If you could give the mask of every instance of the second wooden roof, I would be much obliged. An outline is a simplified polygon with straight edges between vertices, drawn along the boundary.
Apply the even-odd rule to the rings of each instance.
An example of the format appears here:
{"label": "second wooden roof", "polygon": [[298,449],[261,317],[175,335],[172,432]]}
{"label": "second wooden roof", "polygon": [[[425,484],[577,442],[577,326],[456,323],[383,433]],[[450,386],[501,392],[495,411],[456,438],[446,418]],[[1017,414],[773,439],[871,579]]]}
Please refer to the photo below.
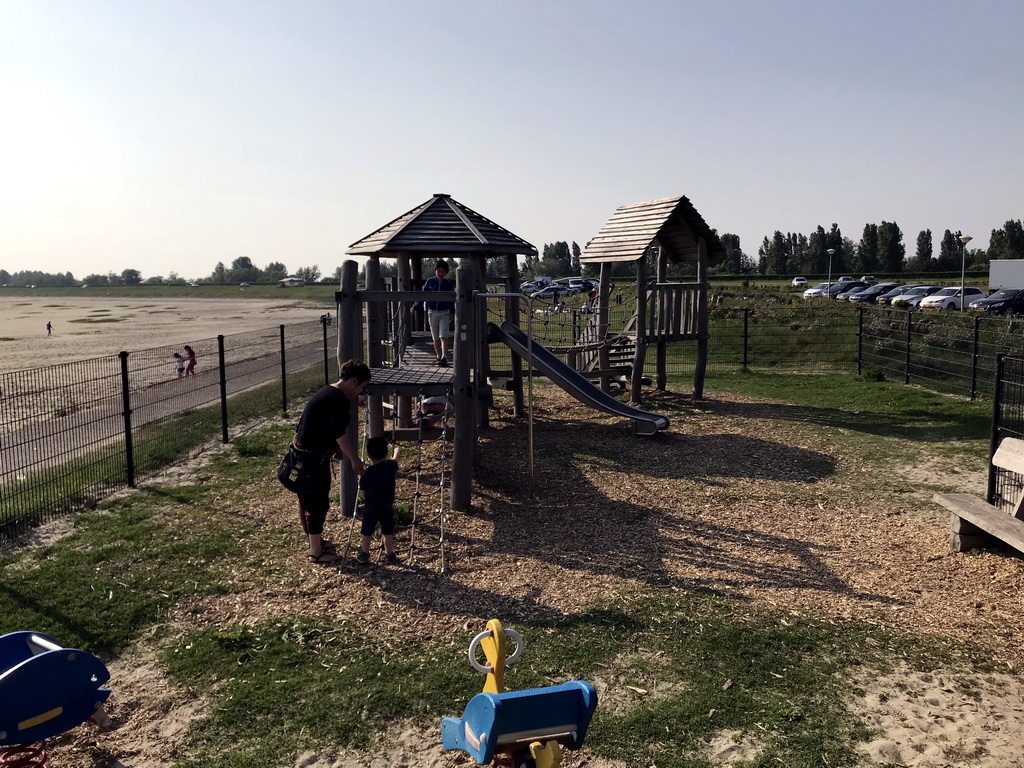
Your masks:
{"label": "second wooden roof", "polygon": [[588,244],[579,261],[586,263],[636,261],[643,257],[649,247],[657,242],[664,250],[670,262],[698,261],[698,238],[704,238],[710,262],[718,261],[726,255],[717,235],[707,224],[685,196],[680,196],[620,206],[593,239]]}

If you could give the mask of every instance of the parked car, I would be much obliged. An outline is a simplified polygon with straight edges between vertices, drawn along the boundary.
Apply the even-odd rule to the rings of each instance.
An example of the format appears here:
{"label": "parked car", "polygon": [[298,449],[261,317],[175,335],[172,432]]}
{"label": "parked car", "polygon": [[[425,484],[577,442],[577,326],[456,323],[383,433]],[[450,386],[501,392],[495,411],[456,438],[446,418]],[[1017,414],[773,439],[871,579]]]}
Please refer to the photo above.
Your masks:
{"label": "parked car", "polygon": [[900,283],[877,283],[849,297],[849,301],[859,303],[875,303],[879,297],[895,289],[905,287]]}
{"label": "parked car", "polygon": [[808,280],[804,277],[794,277],[792,281],[792,287],[803,287],[808,285]]}
{"label": "parked car", "polygon": [[837,280],[837,282],[854,282],[854,278],[851,276],[840,276]]}
{"label": "parked car", "polygon": [[888,302],[890,305],[894,305],[898,302],[911,307],[917,307],[923,299],[936,293],[941,290],[941,286],[927,285],[919,285],[910,287],[890,298]]}
{"label": "parked car", "polygon": [[806,299],[818,298],[822,297],[829,286],[828,282],[823,282],[805,290],[803,294],[803,298]]}
{"label": "parked car", "polygon": [[250,284],[246,282],[242,282],[241,284],[240,282],[240,287],[244,288],[249,287],[250,287]]}
{"label": "parked car", "polygon": [[994,315],[1004,314],[1019,315],[1024,315],[1024,290],[1018,289],[1001,289],[986,297],[973,301],[969,304],[969,308],[976,311]]}
{"label": "parked car", "polygon": [[548,286],[529,295],[533,299],[553,299],[557,296],[559,297],[567,295],[568,292],[564,286],[556,285],[548,285]]}
{"label": "parked car", "polygon": [[972,287],[965,287],[962,298],[960,288],[956,286],[941,289],[934,294],[923,299],[919,305],[921,309],[957,309],[963,304],[964,309],[973,300],[984,297],[985,293],[980,289]]}
{"label": "parked car", "polygon": [[858,281],[851,280],[834,283],[828,291],[828,298],[837,299],[842,295],[852,291],[869,287]]}
{"label": "parked car", "polygon": [[878,280],[872,275],[865,275],[860,278],[860,281],[865,283],[870,286],[874,286],[874,285],[878,284]]}
{"label": "parked car", "polygon": [[[934,288],[933,292],[939,289],[937,286],[931,286],[924,284],[908,284],[894,288],[887,292],[879,296],[876,300],[876,304],[880,306],[889,305],[897,298],[901,296],[916,292],[920,289]],[[922,295],[930,295],[926,293]]]}

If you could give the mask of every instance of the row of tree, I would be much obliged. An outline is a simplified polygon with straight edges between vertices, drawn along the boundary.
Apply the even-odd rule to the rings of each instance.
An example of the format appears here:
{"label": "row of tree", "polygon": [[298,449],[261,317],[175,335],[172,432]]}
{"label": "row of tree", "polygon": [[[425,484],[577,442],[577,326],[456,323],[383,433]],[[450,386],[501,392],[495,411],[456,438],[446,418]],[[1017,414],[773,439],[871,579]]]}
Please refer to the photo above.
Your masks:
{"label": "row of tree", "polygon": [[[939,253],[934,255],[932,230],[918,232],[914,254],[908,257],[900,227],[894,221],[866,225],[857,243],[845,237],[834,222],[828,231],[820,225],[810,234],[776,232],[762,241],[756,260],[744,253],[738,235],[726,233],[719,237],[725,251],[725,259],[712,270],[719,274],[759,274],[771,275],[826,274],[831,266],[832,273],[888,274],[959,270],[963,255],[968,269],[980,270],[986,268],[989,261],[999,259],[1024,259],[1024,223],[1020,220],[1008,220],[1002,228],[991,230],[989,249],[965,248],[960,241],[961,231],[945,230],[939,243]],[[152,284],[185,284],[185,279],[172,272],[167,276],[152,276],[144,279],[137,269],[125,269],[120,273],[90,274],[80,281],[70,272],[53,274],[29,270],[11,273],[0,268],[0,286],[74,286],[82,284],[93,286]],[[241,283],[274,283],[288,276],[301,277],[308,283],[320,282],[334,284],[340,282],[341,266],[337,267],[332,276],[323,276],[318,266],[301,267],[290,273],[282,262],[271,262],[261,269],[248,257],[238,257],[227,267],[219,261],[211,274],[197,282],[226,284]],[[579,275],[597,276],[595,265],[581,265],[582,248],[575,242],[558,241],[544,245],[538,256],[528,256],[521,269],[525,279],[543,275],[554,278]],[[683,264],[670,267],[669,278],[674,279],[693,274],[693,264]],[[613,277],[629,277],[634,267],[627,262],[613,265]],[[490,259],[488,263],[488,276],[499,277],[504,271],[503,260]],[[383,261],[381,270],[386,278],[395,272],[394,263]]]}
{"label": "row of tree", "polygon": [[[1024,225],[1021,220],[1008,220],[1002,228],[991,231],[989,249],[968,248],[961,240],[962,232],[945,229],[939,244],[938,255],[934,253],[933,233],[929,228],[918,233],[914,254],[908,256],[901,229],[895,221],[865,225],[860,240],[855,243],[843,235],[835,223],[827,233],[821,225],[808,236],[798,233],[784,234],[777,230],[771,238],[765,237],[758,251],[756,271],[765,275],[824,274],[829,270],[829,248],[834,251],[831,257],[831,272],[842,272],[898,274],[902,272],[957,271],[964,262],[968,269],[984,270],[992,259],[1024,259]],[[749,272],[754,263],[739,251],[741,264],[747,264]]]}
{"label": "row of tree", "polygon": [[[965,248],[960,239],[962,232],[945,230],[938,245],[938,255],[934,253],[933,234],[929,228],[918,233],[914,254],[908,256],[903,233],[896,221],[866,224],[858,242],[844,236],[835,222],[828,230],[819,225],[811,234],[775,232],[772,237],[765,237],[755,259],[743,252],[738,234],[726,233],[720,236],[726,258],[711,270],[718,274],[754,274],[777,275],[826,274],[831,266],[832,273],[890,274],[959,270],[964,256],[968,269],[983,270],[992,259],[1024,259],[1024,223],[1020,220],[1008,220],[1001,229],[992,230],[988,249]],[[525,278],[543,275],[555,278],[574,275],[595,276],[598,270],[592,265],[580,265],[580,248],[574,241],[570,247],[564,240],[545,245],[538,257],[528,257],[522,267]],[[669,269],[670,280],[694,273],[693,265],[676,265]],[[632,263],[614,264],[613,277],[628,277],[633,271]],[[654,268],[653,260],[648,266]]]}
{"label": "row of tree", "polygon": [[[126,269],[120,273],[90,274],[79,280],[70,272],[53,274],[41,271],[28,270],[11,273],[0,268],[0,285],[16,287],[75,287],[83,284],[94,287],[149,284],[185,285],[188,281],[172,271],[166,276],[156,275],[143,279],[140,270]],[[288,276],[302,277],[307,283],[323,282],[331,283],[340,282],[340,266],[334,275],[323,279],[319,267],[315,266],[298,268],[294,273],[289,273],[283,263],[273,261],[263,269],[254,266],[248,257],[239,257],[227,268],[219,261],[210,277],[199,278],[198,282],[209,283],[274,283]]]}

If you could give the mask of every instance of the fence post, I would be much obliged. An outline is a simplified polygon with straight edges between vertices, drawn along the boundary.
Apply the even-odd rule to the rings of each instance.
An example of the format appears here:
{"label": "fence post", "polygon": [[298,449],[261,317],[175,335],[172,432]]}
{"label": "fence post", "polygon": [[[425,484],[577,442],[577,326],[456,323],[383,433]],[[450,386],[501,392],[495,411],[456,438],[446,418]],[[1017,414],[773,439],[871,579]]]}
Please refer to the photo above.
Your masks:
{"label": "fence post", "polygon": [[858,310],[858,333],[857,360],[857,372],[858,376],[862,374],[862,362],[863,340],[863,324],[865,307],[859,305]]}
{"label": "fence post", "polygon": [[744,307],[743,310],[743,332],[742,355],[742,369],[745,373],[748,368],[748,353],[749,331],[749,308]]}
{"label": "fence post", "polygon": [[222,443],[226,444],[229,442],[228,425],[227,393],[226,380],[226,371],[224,341],[224,335],[217,335],[218,347],[219,382],[220,390],[221,415],[222,437]]}
{"label": "fence post", "polygon": [[972,368],[970,397],[971,401],[975,400],[977,387],[977,379],[979,352],[980,324],[981,318],[977,316],[973,317],[974,325],[972,359]]}
{"label": "fence post", "polygon": [[905,378],[904,383],[909,385],[910,381],[911,349],[912,315],[912,310],[908,309],[907,314],[906,350],[905,357]]}
{"label": "fence post", "polygon": [[990,456],[986,499],[989,504],[994,504],[996,488],[996,472],[991,460],[998,446],[999,437],[1003,382],[1004,364],[1005,353],[997,353],[996,360],[995,377],[993,395],[992,418],[992,424],[990,440]]}
{"label": "fence post", "polygon": [[280,358],[281,376],[282,398],[282,413],[287,413],[287,386],[286,363],[285,334],[285,324],[279,325],[280,341]]}
{"label": "fence post", "polygon": [[325,386],[330,384],[329,362],[328,349],[328,322],[331,314],[324,314],[321,318],[323,345],[324,379]]}
{"label": "fence post", "polygon": [[133,449],[129,378],[128,365],[128,351],[119,352],[122,388],[122,397],[125,441],[126,475],[126,482],[129,487],[135,487],[135,473]]}

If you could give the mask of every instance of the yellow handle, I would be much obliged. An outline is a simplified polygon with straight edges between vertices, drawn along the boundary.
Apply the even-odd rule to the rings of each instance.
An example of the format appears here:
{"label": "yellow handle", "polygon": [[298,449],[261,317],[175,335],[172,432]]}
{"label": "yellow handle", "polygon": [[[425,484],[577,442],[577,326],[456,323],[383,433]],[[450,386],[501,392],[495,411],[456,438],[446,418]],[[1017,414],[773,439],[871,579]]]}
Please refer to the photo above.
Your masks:
{"label": "yellow handle", "polygon": [[487,622],[486,626],[491,635],[480,639],[480,645],[483,650],[486,660],[491,670],[486,676],[483,693],[505,693],[504,680],[504,675],[506,663],[506,638],[505,631],[500,621],[496,619],[492,619]]}

